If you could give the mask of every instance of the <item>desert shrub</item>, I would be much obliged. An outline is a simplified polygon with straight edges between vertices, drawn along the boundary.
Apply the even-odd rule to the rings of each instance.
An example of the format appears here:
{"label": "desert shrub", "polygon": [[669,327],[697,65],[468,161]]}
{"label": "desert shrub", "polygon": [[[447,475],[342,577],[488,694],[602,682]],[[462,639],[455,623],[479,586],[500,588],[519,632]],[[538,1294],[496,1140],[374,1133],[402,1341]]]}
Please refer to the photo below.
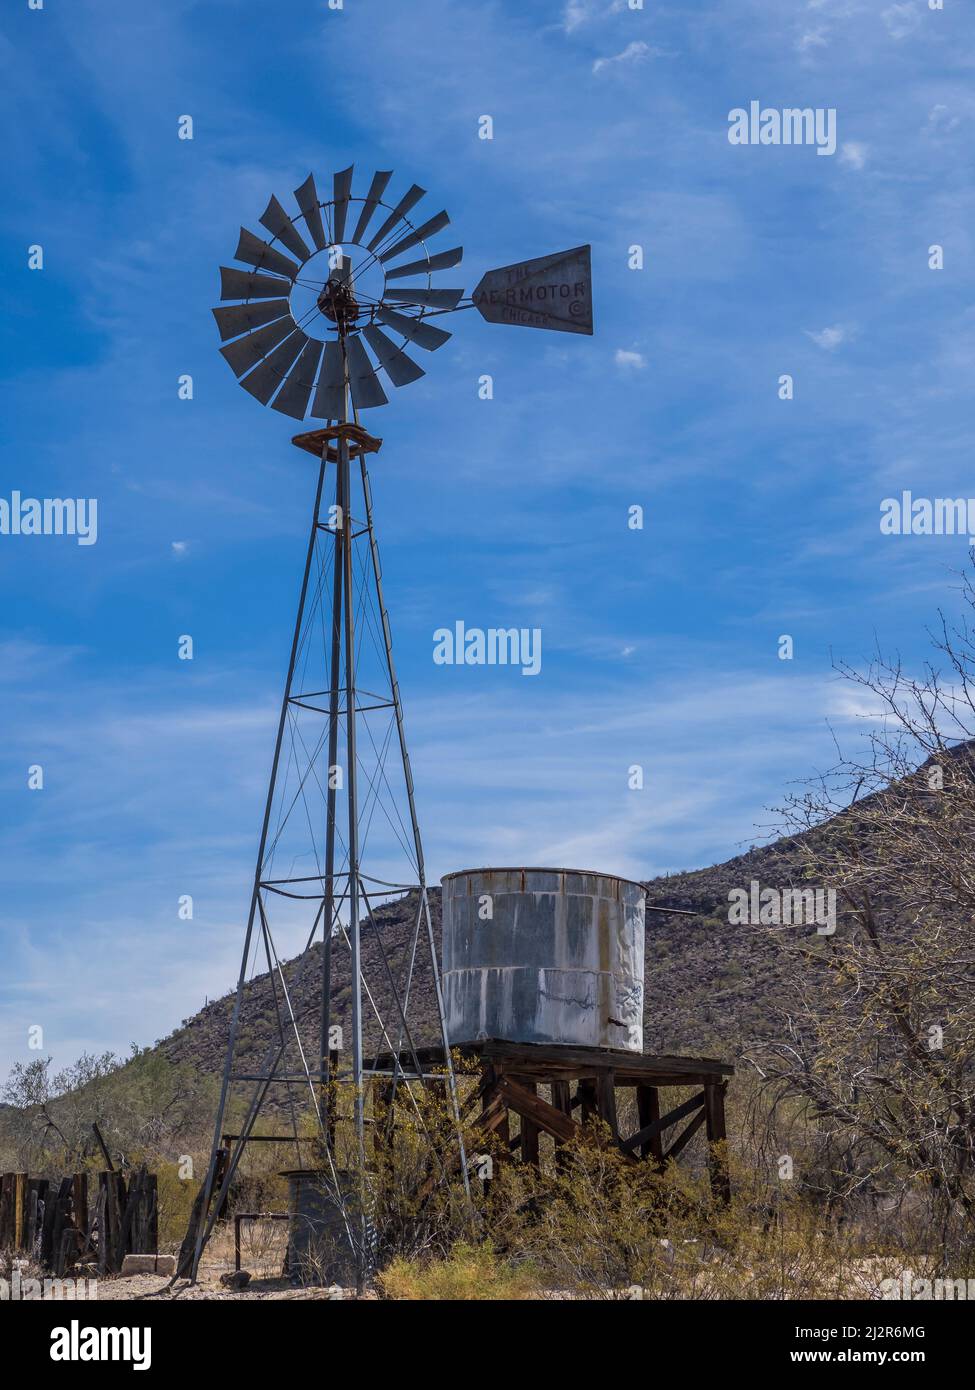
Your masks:
{"label": "desert shrub", "polygon": [[456,1243],[446,1258],[428,1258],[414,1263],[398,1255],[378,1277],[377,1283],[382,1296],[394,1300],[467,1301],[518,1301],[532,1298],[538,1292],[533,1270],[524,1264],[518,1265],[499,1259],[490,1242],[479,1245],[461,1241]]}

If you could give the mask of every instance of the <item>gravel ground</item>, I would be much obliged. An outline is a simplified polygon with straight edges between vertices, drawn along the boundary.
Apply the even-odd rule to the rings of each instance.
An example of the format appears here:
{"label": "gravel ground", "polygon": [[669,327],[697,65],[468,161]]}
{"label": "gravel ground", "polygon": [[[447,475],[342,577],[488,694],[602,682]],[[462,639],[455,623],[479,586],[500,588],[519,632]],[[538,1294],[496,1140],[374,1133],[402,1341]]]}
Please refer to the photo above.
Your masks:
{"label": "gravel ground", "polygon": [[98,1280],[98,1302],[121,1300],[185,1301],[190,1300],[236,1301],[255,1300],[290,1300],[294,1301],[355,1299],[355,1289],[325,1288],[315,1287],[295,1288],[285,1279],[254,1278],[244,1291],[229,1290],[219,1282],[219,1275],[204,1273],[197,1284],[189,1285],[182,1281],[169,1291],[169,1278],[147,1274]]}

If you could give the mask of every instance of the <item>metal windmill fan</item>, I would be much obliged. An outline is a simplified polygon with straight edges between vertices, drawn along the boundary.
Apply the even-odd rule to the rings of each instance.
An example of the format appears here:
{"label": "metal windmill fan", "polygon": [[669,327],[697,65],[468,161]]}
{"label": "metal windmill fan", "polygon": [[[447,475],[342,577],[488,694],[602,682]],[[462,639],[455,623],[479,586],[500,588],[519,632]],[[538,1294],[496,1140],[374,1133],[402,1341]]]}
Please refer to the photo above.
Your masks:
{"label": "metal windmill fan", "polygon": [[[397,388],[420,378],[425,372],[404,350],[408,345],[431,352],[446,343],[451,333],[425,321],[428,314],[453,311],[464,296],[463,289],[434,288],[432,275],[460,264],[464,248],[458,247],[431,255],[426,244],[450,223],[445,210],[420,223],[410,217],[426,191],[414,183],[395,205],[382,201],[392,172],[375,172],[365,198],[351,196],[353,167],[334,174],[332,200],[320,201],[312,173],[294,193],[299,211],[293,218],[273,195],[259,221],[272,236],[265,241],[243,227],[234,257],[251,269],[221,267],[221,300],[240,302],[213,310],[224,346],[220,349],[243,387],[262,403],[301,421],[307,413],[324,420],[344,419],[346,377],[355,409],[384,405],[389,401],[379,376],[380,368]],[[400,262],[402,256],[419,247],[422,257]],[[364,344],[376,355],[374,365]]]}

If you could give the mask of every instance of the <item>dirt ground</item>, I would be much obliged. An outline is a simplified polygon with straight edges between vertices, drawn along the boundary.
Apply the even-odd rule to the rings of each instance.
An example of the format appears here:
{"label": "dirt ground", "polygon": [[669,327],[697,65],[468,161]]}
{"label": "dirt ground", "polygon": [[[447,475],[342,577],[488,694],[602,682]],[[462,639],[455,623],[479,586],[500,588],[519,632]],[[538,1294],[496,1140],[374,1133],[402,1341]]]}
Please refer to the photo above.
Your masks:
{"label": "dirt ground", "polygon": [[98,1280],[97,1301],[127,1300],[180,1301],[211,1300],[215,1301],[288,1300],[297,1301],[355,1299],[355,1289],[310,1287],[296,1288],[283,1278],[254,1278],[246,1289],[239,1291],[229,1290],[219,1282],[219,1272],[202,1270],[200,1281],[193,1286],[181,1281],[170,1291],[168,1278],[157,1275],[139,1275]]}

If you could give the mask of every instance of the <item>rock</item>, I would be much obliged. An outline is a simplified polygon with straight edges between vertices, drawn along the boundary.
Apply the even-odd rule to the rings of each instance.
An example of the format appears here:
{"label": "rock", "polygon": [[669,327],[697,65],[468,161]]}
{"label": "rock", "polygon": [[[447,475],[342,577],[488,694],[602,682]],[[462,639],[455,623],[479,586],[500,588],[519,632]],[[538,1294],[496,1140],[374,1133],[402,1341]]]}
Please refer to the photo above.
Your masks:
{"label": "rock", "polygon": [[251,1277],[250,1272],[245,1270],[224,1273],[220,1277],[221,1284],[230,1289],[238,1291],[244,1289],[249,1284]]}
{"label": "rock", "polygon": [[120,1274],[124,1277],[140,1274],[155,1274],[169,1276],[175,1275],[176,1269],[176,1257],[172,1255],[138,1254],[129,1254],[124,1257]]}

